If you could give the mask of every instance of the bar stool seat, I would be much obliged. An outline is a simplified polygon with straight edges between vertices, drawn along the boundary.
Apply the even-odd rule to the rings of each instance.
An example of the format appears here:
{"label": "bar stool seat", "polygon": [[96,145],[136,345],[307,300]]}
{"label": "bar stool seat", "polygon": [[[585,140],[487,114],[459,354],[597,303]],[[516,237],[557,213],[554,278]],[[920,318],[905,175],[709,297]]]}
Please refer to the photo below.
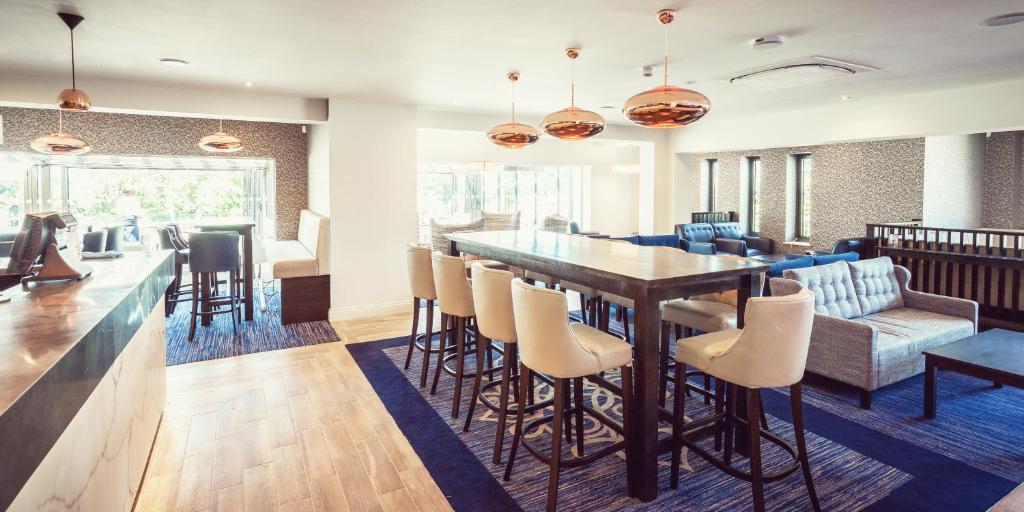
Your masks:
{"label": "bar stool seat", "polygon": [[586,324],[573,322],[569,326],[570,330],[583,347],[597,357],[597,368],[592,374],[629,364],[632,359],[632,346],[618,338]]}
{"label": "bar stool seat", "polygon": [[737,311],[735,306],[731,304],[709,300],[695,300],[677,299],[664,303],[662,311],[663,320],[705,332],[713,332],[728,329],[735,329],[737,325]]}
{"label": "bar stool seat", "polygon": [[558,279],[548,275],[528,270],[526,270],[524,274],[525,279],[531,282],[543,282],[547,288],[552,289],[558,284]]}
{"label": "bar stool seat", "polygon": [[710,365],[712,360],[730,349],[743,331],[735,329],[728,329],[709,333],[689,339],[684,343],[679,343],[676,347],[676,359],[686,361],[686,364],[704,372]]}

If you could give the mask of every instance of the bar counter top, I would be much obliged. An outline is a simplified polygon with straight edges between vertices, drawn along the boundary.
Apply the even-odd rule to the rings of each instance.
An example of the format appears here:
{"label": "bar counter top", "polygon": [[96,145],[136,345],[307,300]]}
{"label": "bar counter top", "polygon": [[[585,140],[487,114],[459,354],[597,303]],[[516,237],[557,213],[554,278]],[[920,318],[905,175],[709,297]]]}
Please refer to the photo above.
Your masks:
{"label": "bar counter top", "polygon": [[150,253],[128,253],[123,258],[85,261],[93,270],[91,275],[79,281],[34,282],[13,287],[3,292],[12,299],[0,305],[0,509],[4,509],[54,445],[144,322],[154,312],[173,277],[172,251],[157,251]]}

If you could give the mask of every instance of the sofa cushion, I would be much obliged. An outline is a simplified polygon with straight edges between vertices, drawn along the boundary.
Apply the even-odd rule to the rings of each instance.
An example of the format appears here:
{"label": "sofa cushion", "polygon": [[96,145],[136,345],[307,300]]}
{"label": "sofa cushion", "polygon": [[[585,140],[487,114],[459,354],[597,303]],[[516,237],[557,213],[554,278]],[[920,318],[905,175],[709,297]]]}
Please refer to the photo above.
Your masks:
{"label": "sofa cushion", "polygon": [[887,257],[881,257],[849,263],[850,274],[862,314],[867,315],[895,308],[902,308],[904,304],[899,285],[891,258]]}
{"label": "sofa cushion", "polygon": [[800,256],[790,259],[788,259],[772,264],[768,272],[768,277],[782,277],[785,270],[810,267],[814,265],[814,259],[810,256]]}
{"label": "sofa cushion", "polygon": [[853,251],[838,254],[818,255],[812,256],[814,265],[822,265],[834,263],[840,261],[854,262],[859,260],[859,254]]}
{"label": "sofa cushion", "polygon": [[878,330],[877,351],[877,366],[876,387],[881,387],[918,374],[924,370],[924,358],[921,352],[974,334],[974,325],[969,320],[910,308],[894,308],[859,318],[855,321],[871,325]]}
{"label": "sofa cushion", "polygon": [[318,275],[317,260],[309,250],[298,240],[280,240],[266,243],[266,248],[268,259],[273,262],[272,269],[272,274],[275,279],[283,279],[297,277],[306,277]]}
{"label": "sofa cushion", "polygon": [[862,315],[862,311],[856,296],[847,262],[841,261],[832,264],[802,268],[784,270],[784,277],[794,280],[815,293],[815,312],[821,314],[848,319],[856,318]]}
{"label": "sofa cushion", "polygon": [[716,238],[738,239],[742,239],[744,235],[744,231],[741,227],[739,222],[721,222],[717,223],[712,223],[713,230]]}
{"label": "sofa cushion", "polygon": [[300,217],[298,240],[315,259],[316,269],[310,276],[330,275],[329,258],[329,218],[315,213],[310,210],[301,210]]}
{"label": "sofa cushion", "polygon": [[694,242],[711,242],[715,237],[714,230],[711,224],[705,223],[690,223],[677,225],[677,234],[683,239]]}

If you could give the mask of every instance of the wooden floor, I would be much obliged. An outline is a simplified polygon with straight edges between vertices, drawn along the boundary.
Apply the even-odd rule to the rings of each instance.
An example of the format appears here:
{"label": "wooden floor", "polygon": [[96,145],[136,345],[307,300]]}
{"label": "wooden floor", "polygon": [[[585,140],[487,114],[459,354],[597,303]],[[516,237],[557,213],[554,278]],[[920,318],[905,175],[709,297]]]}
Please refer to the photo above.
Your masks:
{"label": "wooden floor", "polygon": [[410,314],[334,324],[341,342],[168,367],[168,403],[135,510],[144,511],[182,510],[187,511],[443,511],[452,509],[342,344],[396,337],[408,333]]}
{"label": "wooden floor", "polygon": [[[333,324],[343,342],[269,352],[170,367],[168,371],[168,403],[136,510],[233,511],[444,511],[452,509],[343,345],[408,335],[410,314],[400,314]],[[1000,512],[1024,510],[1024,484],[991,509]]]}

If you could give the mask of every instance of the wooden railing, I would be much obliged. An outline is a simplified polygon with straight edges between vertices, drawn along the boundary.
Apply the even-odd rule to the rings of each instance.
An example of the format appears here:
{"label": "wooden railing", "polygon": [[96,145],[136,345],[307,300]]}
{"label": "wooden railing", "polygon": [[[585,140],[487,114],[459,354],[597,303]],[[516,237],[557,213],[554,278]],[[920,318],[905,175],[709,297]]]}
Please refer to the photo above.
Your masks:
{"label": "wooden railing", "polygon": [[980,316],[1024,324],[1024,291],[1020,285],[1024,274],[1024,231],[977,229],[936,228],[901,224],[870,224],[866,227],[869,244],[867,254],[891,257],[896,264],[907,267],[912,273],[911,289],[925,292],[978,301]]}
{"label": "wooden railing", "polygon": [[715,212],[692,212],[691,217],[691,221],[694,223],[736,222],[738,222],[739,218],[738,213],[734,211],[717,211]]}

